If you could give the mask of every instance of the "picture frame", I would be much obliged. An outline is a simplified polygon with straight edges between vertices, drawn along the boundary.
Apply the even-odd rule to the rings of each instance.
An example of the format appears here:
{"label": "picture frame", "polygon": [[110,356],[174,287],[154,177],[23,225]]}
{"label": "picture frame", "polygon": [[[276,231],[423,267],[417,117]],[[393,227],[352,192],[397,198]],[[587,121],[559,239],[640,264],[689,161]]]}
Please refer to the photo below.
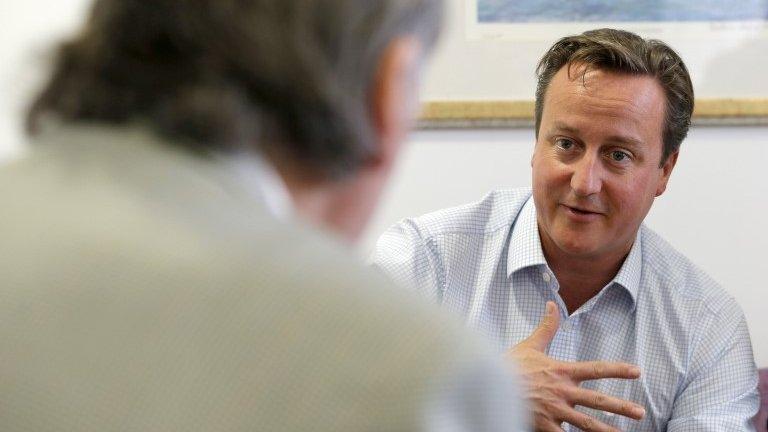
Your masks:
{"label": "picture frame", "polygon": [[[557,11],[552,21],[536,20],[524,16],[517,22],[494,22],[478,15],[479,7],[507,2],[517,7],[529,2],[549,14],[546,3],[539,0],[447,0],[447,15],[441,42],[434,55],[422,88],[423,111],[418,124],[423,128],[529,127],[534,123],[535,68],[541,55],[559,38],[596,28],[607,27],[624,29],[648,38],[660,39],[678,51],[690,71],[696,95],[693,123],[697,125],[768,125],[768,61],[768,0],[744,0],[753,7],[752,14],[737,21],[726,15],[737,5],[727,0],[709,0],[709,21],[700,21],[701,17],[680,15],[679,0],[646,0],[648,11],[658,16],[650,20],[641,11],[622,17],[623,21],[561,21],[568,11]],[[675,21],[665,21],[664,5],[668,5]],[[576,1],[567,4],[600,3]],[[604,0],[606,4],[622,1]],[[552,0],[553,5],[565,3]],[[634,20],[634,15],[646,21]],[[717,16],[719,10],[724,17]]]}

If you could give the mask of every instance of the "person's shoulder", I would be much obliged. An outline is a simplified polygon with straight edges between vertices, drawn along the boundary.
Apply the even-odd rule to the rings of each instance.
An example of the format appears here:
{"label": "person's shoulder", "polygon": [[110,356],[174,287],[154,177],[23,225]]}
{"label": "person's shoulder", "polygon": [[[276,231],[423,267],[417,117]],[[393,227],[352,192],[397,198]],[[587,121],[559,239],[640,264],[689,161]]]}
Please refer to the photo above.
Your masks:
{"label": "person's shoulder", "polygon": [[[368,406],[366,422],[380,427],[395,420],[377,417],[385,413],[402,416],[395,407],[403,407],[417,418],[423,417],[428,404],[445,402],[443,398],[457,398],[457,403],[484,400],[486,392],[502,387],[502,395],[512,406],[506,409],[519,410],[512,380],[484,340],[471,333],[455,316],[428,303],[414,292],[394,288],[385,276],[369,267],[364,267],[341,246],[314,236],[299,235],[304,239],[300,244],[292,240],[287,246],[288,255],[276,254],[266,266],[270,267],[290,256],[292,271],[280,269],[277,279],[290,280],[289,284],[271,283],[258,287],[263,290],[260,299],[279,298],[268,302],[271,315],[281,315],[276,321],[264,324],[276,329],[294,327],[300,323],[301,340],[308,346],[295,345],[283,348],[286,358],[307,357],[306,365],[302,369],[323,371],[313,384],[321,390],[312,393],[322,398],[325,389],[349,388],[351,393],[337,397],[358,399],[355,403]],[[277,340],[277,346],[285,344],[287,340]],[[491,417],[497,417],[499,413],[484,413]],[[374,400],[364,401],[374,393]],[[481,383],[487,387],[478,388]]]}
{"label": "person's shoulder", "polygon": [[657,233],[644,225],[642,229],[643,261],[643,269],[644,277],[652,279],[651,284],[658,290],[662,291],[667,295],[676,296],[683,300],[700,304],[702,308],[714,315],[737,313],[740,309],[735,300],[719,283]]}
{"label": "person's shoulder", "polygon": [[[391,281],[378,271],[366,266],[344,246],[320,233],[299,227],[286,227],[279,237],[281,246],[270,252],[258,265],[242,270],[259,282],[253,288],[260,291],[258,303],[283,316],[270,325],[280,327],[300,320],[304,339],[322,341],[323,347],[316,352],[333,358],[315,359],[315,364],[346,375],[345,380],[364,382],[369,379],[372,369],[381,381],[387,383],[380,388],[394,390],[399,386],[424,386],[487,358],[491,355],[487,344],[470,333],[457,318],[427,302],[415,293],[394,288]],[[347,354],[336,357],[340,350]]]}
{"label": "person's shoulder", "polygon": [[518,214],[531,195],[531,188],[493,190],[477,201],[462,205],[439,210],[406,220],[420,231],[424,238],[453,234],[475,234],[482,235],[508,228],[511,222]]}
{"label": "person's shoulder", "polygon": [[[313,229],[227,208],[191,204],[190,212],[172,211],[157,202],[92,192],[80,196],[72,191],[58,199],[48,193],[56,189],[40,186],[45,195],[18,197],[0,218],[6,247],[0,249],[0,293],[6,301],[0,304],[1,327],[17,332],[0,331],[0,340],[30,339],[26,352],[44,363],[24,361],[8,364],[9,373],[38,373],[42,370],[56,370],[63,376],[81,376],[47,352],[71,348],[61,341],[78,341],[89,349],[72,350],[73,364],[90,364],[101,370],[129,370],[135,364],[149,365],[141,373],[154,378],[131,387],[118,372],[102,378],[100,388],[126,392],[130,400],[142,400],[180,383],[193,383],[206,392],[181,391],[179,397],[194,402],[213,394],[226,404],[241,401],[236,395],[251,394],[254,385],[267,389],[251,398],[254,412],[245,417],[274,420],[275,426],[289,418],[262,410],[276,400],[295,400],[303,413],[313,408],[325,413],[345,407],[345,419],[322,418],[318,424],[374,425],[377,421],[394,422],[393,429],[414,428],[424,403],[420,398],[463,370],[486,360],[482,344],[441,312],[399,289],[392,289],[379,273],[365,267],[342,245]],[[17,304],[25,304],[25,316],[41,317],[30,324],[12,311]],[[85,358],[86,354],[107,347],[110,355]],[[173,365],[180,358],[207,371]],[[88,341],[82,340],[82,328],[95,329]],[[226,410],[218,410],[206,418],[214,418]],[[120,344],[115,345],[115,335],[121,335]]]}
{"label": "person's shoulder", "polygon": [[[359,331],[372,331],[380,333],[372,339],[384,344],[387,340],[401,349],[407,346],[406,340],[428,343],[445,343],[449,339],[466,335],[463,326],[455,318],[425,301],[414,293],[393,288],[391,281],[381,273],[367,266],[344,246],[323,234],[299,227],[289,227],[278,237],[270,241],[280,245],[274,248],[267,259],[259,265],[264,269],[277,269],[278,277],[290,278],[292,287],[289,296],[300,298],[312,298],[328,306],[327,319],[345,321]],[[291,267],[279,265],[289,259]],[[401,340],[404,331],[410,336]],[[311,319],[319,318],[316,313]]]}

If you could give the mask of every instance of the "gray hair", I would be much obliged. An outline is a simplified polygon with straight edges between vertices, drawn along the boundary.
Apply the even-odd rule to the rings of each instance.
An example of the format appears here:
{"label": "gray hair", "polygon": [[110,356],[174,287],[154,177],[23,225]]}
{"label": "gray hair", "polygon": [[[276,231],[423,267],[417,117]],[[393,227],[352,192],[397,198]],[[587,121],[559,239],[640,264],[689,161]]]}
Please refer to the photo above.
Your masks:
{"label": "gray hair", "polygon": [[41,114],[51,113],[66,121],[83,121],[119,124],[135,120],[147,121],[155,131],[175,143],[197,151],[232,151],[247,145],[298,163],[304,168],[333,179],[354,172],[373,151],[374,132],[369,111],[370,89],[383,51],[396,37],[410,35],[417,37],[428,52],[438,36],[443,10],[441,0],[96,0],[86,27],[77,38],[60,46],[52,77],[31,107],[27,120],[28,131],[33,134]]}
{"label": "gray hair", "polygon": [[630,32],[604,28],[585,32],[581,34],[562,38],[551,47],[539,62],[537,69],[538,78],[535,107],[535,127],[537,138],[543,111],[546,91],[554,75],[564,66],[577,63],[586,65],[585,73],[590,67],[597,69],[637,75],[647,75],[655,78],[663,88],[666,98],[665,118],[663,134],[663,151],[661,166],[669,156],[678,150],[688,131],[694,106],[694,93],[692,84],[687,68],[677,53],[662,41],[656,40],[647,40]]}

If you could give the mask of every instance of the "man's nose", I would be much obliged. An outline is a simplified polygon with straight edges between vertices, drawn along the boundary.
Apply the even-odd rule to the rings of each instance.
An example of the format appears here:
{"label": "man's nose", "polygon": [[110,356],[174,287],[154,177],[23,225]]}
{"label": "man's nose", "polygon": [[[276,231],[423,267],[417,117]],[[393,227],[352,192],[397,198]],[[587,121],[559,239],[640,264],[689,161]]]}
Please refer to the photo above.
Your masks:
{"label": "man's nose", "polygon": [[571,178],[571,188],[577,196],[589,196],[600,192],[602,187],[602,168],[598,155],[585,154],[581,159],[572,165],[573,171]]}

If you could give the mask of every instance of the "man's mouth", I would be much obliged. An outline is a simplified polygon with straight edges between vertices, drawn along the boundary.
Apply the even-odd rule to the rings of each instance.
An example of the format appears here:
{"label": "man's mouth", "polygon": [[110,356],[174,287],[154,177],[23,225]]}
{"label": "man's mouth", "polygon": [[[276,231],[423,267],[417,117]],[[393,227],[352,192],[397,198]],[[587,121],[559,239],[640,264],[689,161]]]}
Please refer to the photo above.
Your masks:
{"label": "man's mouth", "polygon": [[588,214],[599,213],[597,212],[591,211],[589,210],[576,207],[569,206],[569,208],[573,210],[575,212],[581,214]]}
{"label": "man's mouth", "polygon": [[602,212],[594,209],[578,206],[572,206],[564,204],[561,204],[569,213],[575,216],[580,217],[592,218],[605,214]]}

